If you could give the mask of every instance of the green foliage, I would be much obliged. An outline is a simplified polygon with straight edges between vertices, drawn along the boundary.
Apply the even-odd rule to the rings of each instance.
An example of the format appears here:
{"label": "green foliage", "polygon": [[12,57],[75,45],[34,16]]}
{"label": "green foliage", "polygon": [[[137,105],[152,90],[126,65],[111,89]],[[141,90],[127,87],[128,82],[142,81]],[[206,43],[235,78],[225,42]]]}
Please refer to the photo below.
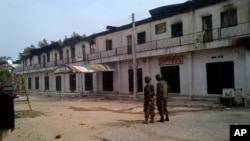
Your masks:
{"label": "green foliage", "polygon": [[0,57],[0,62],[3,61],[12,60],[11,57],[3,56]]}
{"label": "green foliage", "polygon": [[32,43],[31,45],[25,48],[24,47],[23,53],[29,53],[30,51],[31,50],[36,48]]}
{"label": "green foliage", "polygon": [[38,42],[38,47],[43,48],[41,47],[45,47],[49,45],[46,39],[41,40],[43,41]]}
{"label": "green foliage", "polygon": [[11,78],[11,74],[7,68],[0,67],[0,81],[1,83],[5,83],[8,79],[10,76]]}

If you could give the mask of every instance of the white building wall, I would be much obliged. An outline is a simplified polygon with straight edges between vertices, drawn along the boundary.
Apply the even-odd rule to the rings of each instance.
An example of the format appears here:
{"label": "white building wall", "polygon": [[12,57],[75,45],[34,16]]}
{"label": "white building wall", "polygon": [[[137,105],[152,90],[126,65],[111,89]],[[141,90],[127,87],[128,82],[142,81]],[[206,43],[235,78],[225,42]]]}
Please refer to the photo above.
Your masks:
{"label": "white building wall", "polygon": [[[194,94],[197,95],[207,95],[207,87],[206,68],[206,64],[209,63],[221,62],[232,61],[234,62],[234,74],[235,88],[242,88],[243,90],[243,95],[246,91],[247,86],[245,85],[246,79],[246,74],[245,69],[246,71],[245,64],[244,49],[243,49],[239,47],[233,47],[231,48],[220,48],[211,50],[201,51],[194,52],[193,60],[194,64],[193,68],[194,74]],[[211,59],[212,56],[223,56],[223,58]]]}

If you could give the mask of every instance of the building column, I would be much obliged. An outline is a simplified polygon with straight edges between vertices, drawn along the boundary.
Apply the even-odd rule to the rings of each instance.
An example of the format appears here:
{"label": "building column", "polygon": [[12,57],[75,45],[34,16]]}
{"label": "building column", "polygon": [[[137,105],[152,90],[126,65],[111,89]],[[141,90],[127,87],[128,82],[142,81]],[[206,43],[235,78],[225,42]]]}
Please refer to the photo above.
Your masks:
{"label": "building column", "polygon": [[121,94],[121,74],[120,69],[121,71],[120,67],[120,63],[118,60],[117,65],[117,86],[118,88],[117,89],[119,94]]}
{"label": "building column", "polygon": [[250,51],[246,51],[246,95],[250,96]]}
{"label": "building column", "polygon": [[187,57],[188,59],[187,58],[188,62],[188,81],[189,95],[191,98],[192,100],[194,96],[194,92],[193,88],[194,90],[193,77],[193,54],[194,53],[190,52]]}

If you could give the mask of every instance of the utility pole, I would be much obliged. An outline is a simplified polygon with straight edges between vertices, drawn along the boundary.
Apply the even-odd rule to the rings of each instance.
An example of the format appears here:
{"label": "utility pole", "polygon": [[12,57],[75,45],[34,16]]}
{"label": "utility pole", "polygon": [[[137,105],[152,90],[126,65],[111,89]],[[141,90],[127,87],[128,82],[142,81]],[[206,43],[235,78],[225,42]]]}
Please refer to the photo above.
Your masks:
{"label": "utility pole", "polygon": [[132,40],[133,44],[132,45],[133,61],[133,93],[134,99],[136,99],[137,87],[137,69],[136,54],[136,39],[135,24],[134,13],[132,13],[132,27],[133,33]]}

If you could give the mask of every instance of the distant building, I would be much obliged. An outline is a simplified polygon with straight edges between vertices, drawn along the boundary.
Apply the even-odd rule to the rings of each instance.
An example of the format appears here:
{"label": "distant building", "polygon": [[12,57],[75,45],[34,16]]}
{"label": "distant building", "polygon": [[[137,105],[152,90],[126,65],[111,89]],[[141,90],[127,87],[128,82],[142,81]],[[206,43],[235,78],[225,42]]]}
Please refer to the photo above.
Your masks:
{"label": "distant building", "polygon": [[[222,95],[223,88],[238,88],[242,89],[242,96],[250,95],[250,17],[249,13],[250,5],[250,0],[211,0],[207,1],[201,0],[193,0],[178,4],[164,6],[150,10],[151,17],[135,23],[136,27],[135,35],[137,70],[137,92],[136,97],[142,97],[144,84],[143,79],[147,75],[152,77],[152,83],[156,85],[155,75],[161,72],[163,79],[167,80],[171,88],[170,93],[170,97],[179,96],[183,97],[213,99]],[[94,34],[83,38],[79,37],[71,38],[65,41],[63,45],[54,43],[46,47],[33,50],[28,55],[22,56],[21,65],[15,71],[19,73],[24,73],[26,78],[29,93],[36,94],[47,94],[51,95],[66,94],[74,96],[86,96],[96,95],[122,97],[134,97],[133,92],[134,87],[133,82],[133,76],[132,49],[134,42],[132,23],[118,27],[108,26],[106,31]]]}

